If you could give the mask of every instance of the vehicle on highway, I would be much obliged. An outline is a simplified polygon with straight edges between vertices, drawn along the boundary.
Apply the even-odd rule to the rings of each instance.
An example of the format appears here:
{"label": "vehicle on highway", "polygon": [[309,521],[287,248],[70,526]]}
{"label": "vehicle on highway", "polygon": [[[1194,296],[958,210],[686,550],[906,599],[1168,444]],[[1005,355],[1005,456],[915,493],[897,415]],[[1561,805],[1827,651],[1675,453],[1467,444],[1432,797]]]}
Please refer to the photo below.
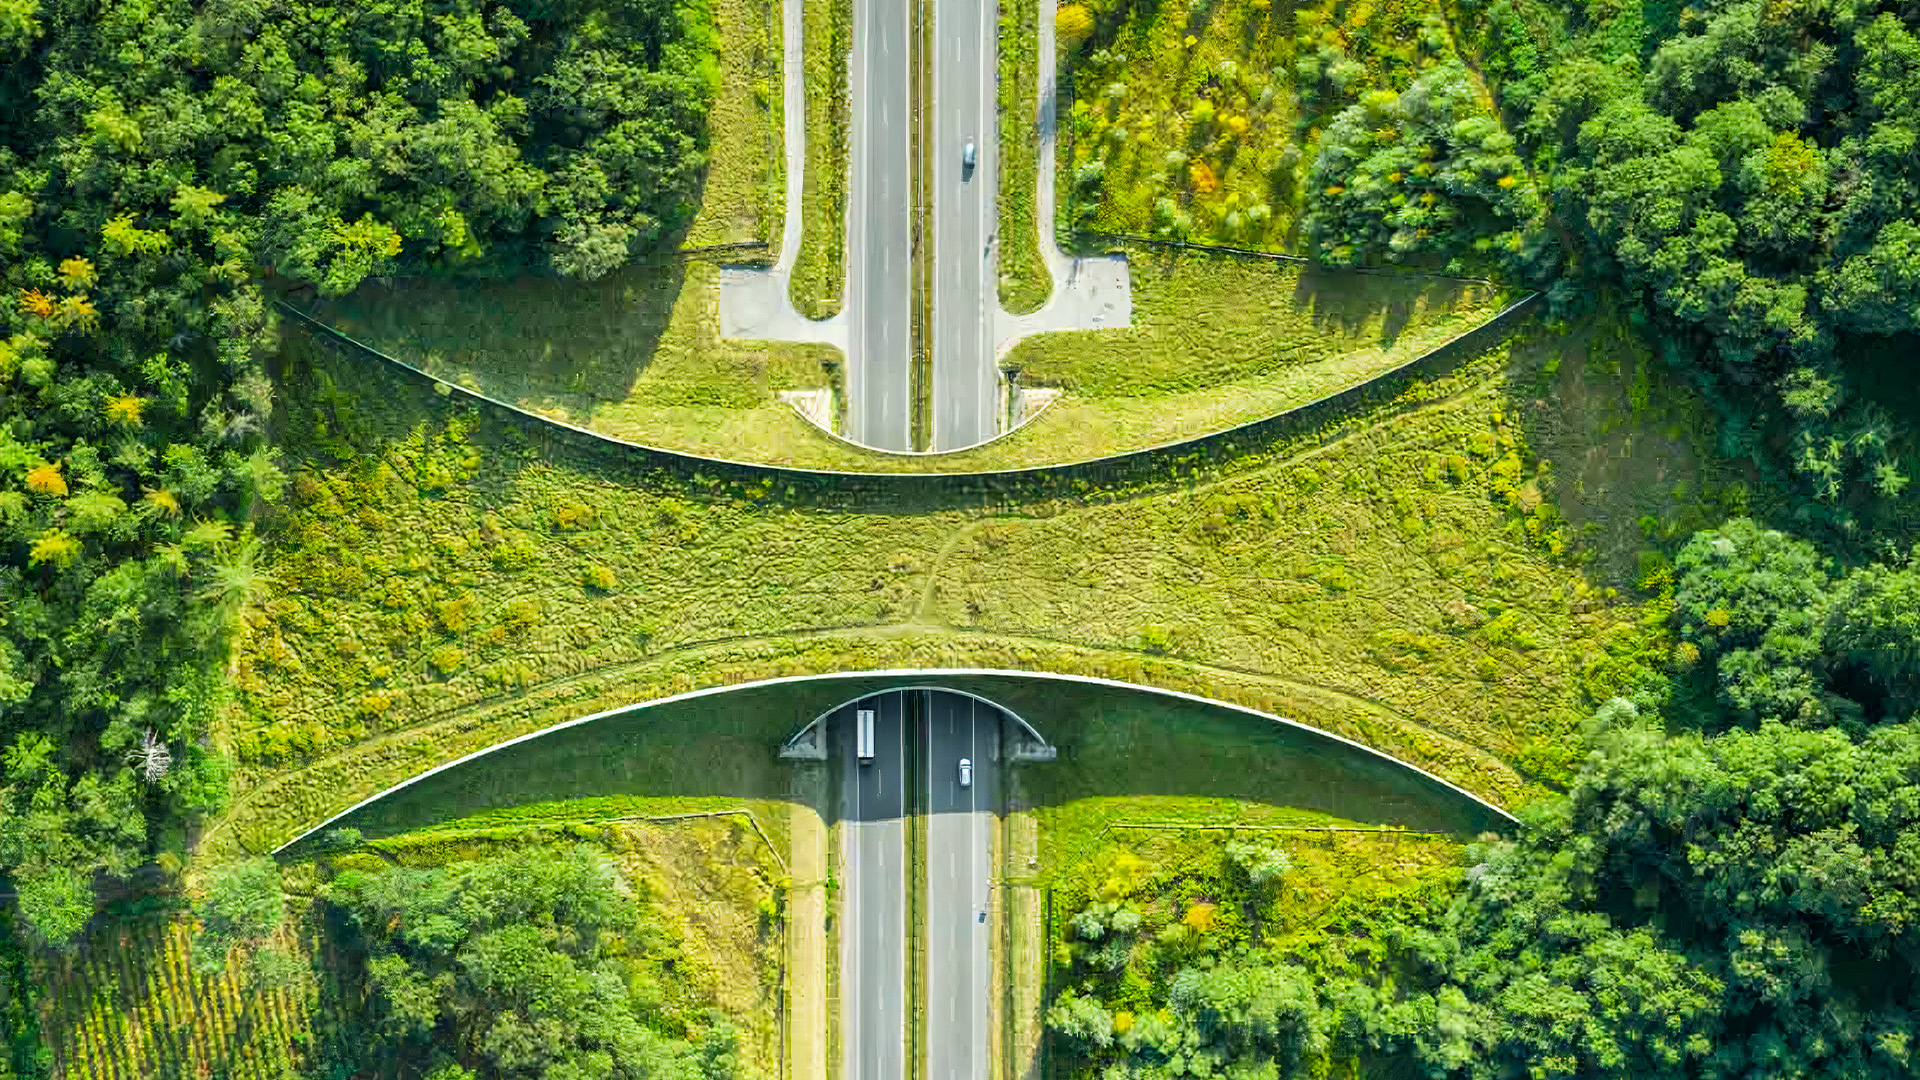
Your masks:
{"label": "vehicle on highway", "polygon": [[970,175],[976,164],[976,148],[974,140],[970,139],[964,145],[962,158],[964,174]]}
{"label": "vehicle on highway", "polygon": [[961,787],[970,787],[972,775],[972,764],[969,758],[961,758],[958,763],[959,771],[959,782]]}
{"label": "vehicle on highway", "polygon": [[870,764],[874,757],[874,740],[875,710],[861,709],[856,712],[856,751],[859,762],[863,765]]}

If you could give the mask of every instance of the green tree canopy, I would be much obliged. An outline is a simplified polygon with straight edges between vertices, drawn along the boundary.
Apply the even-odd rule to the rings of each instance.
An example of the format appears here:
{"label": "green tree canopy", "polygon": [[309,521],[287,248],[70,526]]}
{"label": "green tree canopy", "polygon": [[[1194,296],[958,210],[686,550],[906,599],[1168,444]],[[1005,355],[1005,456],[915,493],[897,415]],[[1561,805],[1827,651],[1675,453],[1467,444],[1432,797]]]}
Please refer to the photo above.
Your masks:
{"label": "green tree canopy", "polygon": [[27,922],[58,942],[88,917],[95,873],[122,873],[161,850],[184,850],[183,818],[220,802],[226,770],[204,739],[223,694],[226,633],[270,588],[250,522],[286,482],[263,439],[274,408],[265,362],[279,342],[267,288],[302,284],[337,295],[375,273],[556,271],[590,279],[673,237],[691,218],[705,161],[705,114],[716,88],[715,37],[706,0],[354,0],[330,5],[297,0],[39,0],[0,6],[0,530],[0,754],[49,763],[9,782],[0,800],[0,872],[13,878]]}
{"label": "green tree canopy", "polygon": [[605,858],[587,849],[503,855],[451,869],[395,869],[378,874],[342,873],[323,893],[336,929],[335,944],[363,964],[346,975],[326,1013],[334,1023],[323,1069],[337,1077],[390,1077],[450,1069],[481,1080],[508,1078],[668,1080],[731,1080],[737,1065],[734,1033],[724,1021],[705,1018],[697,1031],[668,1031],[659,1020],[661,964],[670,952],[644,917],[628,884]]}
{"label": "green tree canopy", "polygon": [[1781,462],[1829,504],[1899,495],[1908,486],[1913,430],[1874,404],[1876,383],[1913,382],[1911,370],[1880,361],[1875,339],[1896,338],[1894,354],[1915,355],[1920,332],[1920,176],[1913,165],[1920,122],[1920,19],[1911,6],[1871,0],[1819,0],[1809,3],[1724,0],[1695,6],[1660,37],[1638,9],[1585,22],[1568,15],[1561,62],[1502,87],[1502,97],[1553,197],[1557,219],[1586,236],[1588,253],[1576,272],[1593,281],[1612,279],[1648,299],[1667,335],[1668,356],[1691,373],[1727,415],[1727,449]]}

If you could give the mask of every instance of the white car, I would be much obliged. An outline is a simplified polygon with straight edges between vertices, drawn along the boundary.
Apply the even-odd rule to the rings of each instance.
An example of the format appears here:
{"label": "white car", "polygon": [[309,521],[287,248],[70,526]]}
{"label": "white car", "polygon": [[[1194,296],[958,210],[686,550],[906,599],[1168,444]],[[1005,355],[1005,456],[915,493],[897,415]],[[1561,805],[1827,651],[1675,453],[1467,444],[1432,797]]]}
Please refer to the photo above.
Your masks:
{"label": "white car", "polygon": [[964,146],[962,158],[963,164],[963,171],[970,174],[976,164],[976,147],[973,139],[968,139]]}
{"label": "white car", "polygon": [[970,758],[961,758],[958,763],[959,775],[959,782],[961,787],[970,787],[972,776],[972,764]]}

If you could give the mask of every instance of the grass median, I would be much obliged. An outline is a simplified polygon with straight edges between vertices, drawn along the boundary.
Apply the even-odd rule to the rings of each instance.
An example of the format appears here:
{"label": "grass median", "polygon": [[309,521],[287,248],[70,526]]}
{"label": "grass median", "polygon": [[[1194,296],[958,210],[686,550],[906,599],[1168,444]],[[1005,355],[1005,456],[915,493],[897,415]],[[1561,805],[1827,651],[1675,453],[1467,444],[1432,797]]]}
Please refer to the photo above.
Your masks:
{"label": "grass median", "polygon": [[851,127],[848,62],[852,35],[852,0],[802,0],[804,16],[803,40],[806,98],[806,163],[803,183],[802,240],[790,284],[790,297],[797,311],[808,318],[825,319],[840,311],[846,278],[845,242]]}
{"label": "grass median", "polygon": [[998,66],[997,99],[1000,164],[998,183],[998,294],[1001,305],[1012,313],[1037,311],[1051,295],[1052,282],[1039,248],[1041,223],[1037,221],[1037,198],[1039,136],[1036,121],[1038,58],[1038,0],[1000,0],[998,11]]}

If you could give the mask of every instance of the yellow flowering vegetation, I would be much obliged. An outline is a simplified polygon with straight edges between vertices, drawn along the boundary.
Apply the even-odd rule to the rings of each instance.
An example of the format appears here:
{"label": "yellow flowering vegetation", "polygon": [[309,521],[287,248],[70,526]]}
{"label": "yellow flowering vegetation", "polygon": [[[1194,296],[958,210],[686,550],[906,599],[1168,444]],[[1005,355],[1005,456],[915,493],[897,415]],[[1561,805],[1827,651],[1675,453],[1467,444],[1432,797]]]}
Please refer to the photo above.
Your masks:
{"label": "yellow flowering vegetation", "polygon": [[90,287],[97,279],[95,265],[89,260],[79,257],[69,257],[61,262],[58,268],[59,275],[63,283],[68,289],[78,292]]}
{"label": "yellow flowering vegetation", "polygon": [[150,506],[170,517],[177,517],[181,511],[181,506],[176,495],[165,489],[147,488],[144,493],[143,501]]}
{"label": "yellow flowering vegetation", "polygon": [[1195,903],[1189,907],[1182,920],[1184,924],[1197,932],[1204,933],[1212,931],[1217,913],[1217,904],[1202,901]]}
{"label": "yellow flowering vegetation", "polygon": [[82,294],[62,298],[56,311],[55,320],[62,328],[78,327],[83,330],[90,331],[97,328],[99,313],[86,295]]}
{"label": "yellow flowering vegetation", "polygon": [[61,464],[56,462],[42,464],[29,471],[25,478],[28,488],[37,493],[63,497],[68,494],[68,486],[61,473]]}
{"label": "yellow flowering vegetation", "polygon": [[146,404],[145,399],[133,394],[125,394],[108,399],[106,406],[106,414],[111,421],[129,426],[136,426],[141,423],[142,413]]}
{"label": "yellow flowering vegetation", "polygon": [[62,530],[54,529],[45,532],[32,543],[29,554],[29,565],[38,565],[44,562],[52,562],[61,567],[69,566],[82,549],[80,541]]}
{"label": "yellow flowering vegetation", "polygon": [[32,290],[21,290],[20,305],[23,311],[30,315],[44,318],[52,315],[56,304],[52,297],[37,289]]}

